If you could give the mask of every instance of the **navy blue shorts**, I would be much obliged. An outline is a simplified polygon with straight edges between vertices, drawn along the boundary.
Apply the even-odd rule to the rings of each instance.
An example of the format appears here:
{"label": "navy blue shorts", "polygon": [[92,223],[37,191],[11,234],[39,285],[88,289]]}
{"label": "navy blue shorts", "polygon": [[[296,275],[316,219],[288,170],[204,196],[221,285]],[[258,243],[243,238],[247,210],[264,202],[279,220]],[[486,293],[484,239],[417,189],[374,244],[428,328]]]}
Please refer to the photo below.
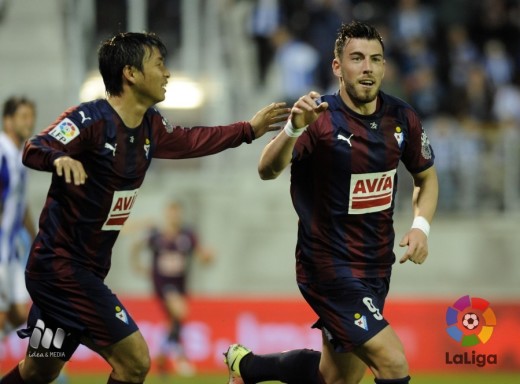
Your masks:
{"label": "navy blue shorts", "polygon": [[383,310],[389,287],[390,278],[345,278],[327,282],[313,283],[298,283],[299,288],[304,298],[318,316],[318,321],[312,326],[322,330],[337,352],[350,352],[373,337],[389,324],[383,317]]}
{"label": "navy blue shorts", "polygon": [[30,337],[29,346],[29,352],[58,357],[68,361],[80,343],[91,345],[97,348],[101,348],[112,345],[137,331],[138,327],[115,294],[104,284],[103,280],[89,271],[76,269],[70,277],[55,279],[34,280],[26,276],[26,285],[33,302],[27,324],[27,329],[17,332],[22,337]]}

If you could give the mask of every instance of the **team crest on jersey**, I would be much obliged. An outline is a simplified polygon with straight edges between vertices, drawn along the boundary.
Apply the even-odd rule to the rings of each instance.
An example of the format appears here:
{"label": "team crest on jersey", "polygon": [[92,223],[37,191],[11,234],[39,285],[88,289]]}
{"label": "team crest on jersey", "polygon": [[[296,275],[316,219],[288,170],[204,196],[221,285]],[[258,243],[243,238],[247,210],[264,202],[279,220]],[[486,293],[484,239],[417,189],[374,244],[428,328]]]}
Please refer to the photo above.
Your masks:
{"label": "team crest on jersey", "polygon": [[390,207],[393,199],[394,177],[396,173],[396,168],[385,172],[358,174],[351,175],[350,190],[350,198],[348,210],[349,214],[361,214],[381,211]]}
{"label": "team crest on jersey", "polygon": [[432,158],[432,153],[430,143],[428,138],[425,132],[423,131],[421,135],[421,153],[424,158],[428,160]]}
{"label": "team crest on jersey", "polygon": [[167,132],[170,133],[173,131],[173,127],[169,122],[164,116],[160,116],[162,117],[162,122]]}
{"label": "team crest on jersey", "polygon": [[396,138],[399,147],[400,149],[403,142],[404,137],[403,134],[401,127],[397,126],[395,129],[394,137]]}
{"label": "team crest on jersey", "polygon": [[130,214],[138,193],[138,189],[128,191],[115,191],[114,193],[110,211],[106,220],[103,226],[102,225],[102,230],[121,230],[124,224],[128,218]]}
{"label": "team crest on jersey", "polygon": [[150,144],[150,140],[147,138],[146,137],[144,146],[145,156],[147,160],[149,157]]}
{"label": "team crest on jersey", "polygon": [[53,137],[59,141],[64,144],[68,144],[70,142],[79,135],[79,129],[71,119],[65,118],[52,129],[48,134]]}

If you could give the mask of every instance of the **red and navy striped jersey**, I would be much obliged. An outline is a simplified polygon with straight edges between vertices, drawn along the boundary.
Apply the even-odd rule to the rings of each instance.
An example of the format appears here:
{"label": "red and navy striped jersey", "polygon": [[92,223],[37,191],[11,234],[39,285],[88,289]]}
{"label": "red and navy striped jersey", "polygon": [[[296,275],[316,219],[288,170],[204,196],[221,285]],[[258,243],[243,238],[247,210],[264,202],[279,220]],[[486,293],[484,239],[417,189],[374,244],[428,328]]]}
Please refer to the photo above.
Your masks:
{"label": "red and navy striped jersey", "polygon": [[154,279],[169,278],[186,278],[188,274],[194,252],[198,245],[198,240],[194,231],[189,228],[185,227],[180,229],[178,233],[174,234],[163,232],[156,228],[152,230],[148,238],[148,246],[151,251],[153,256],[152,263],[152,272]]}
{"label": "red and navy striped jersey", "polygon": [[[243,142],[250,143],[254,138],[254,133],[249,122],[240,122],[225,126],[184,128],[170,125],[155,108],[147,109],[140,126],[131,129],[125,126],[119,116],[106,100],[95,100],[69,109],[44,131],[28,140],[24,149],[23,162],[29,167],[37,170],[53,172],[51,184],[39,221],[39,232],[32,247],[26,273],[33,278],[43,278],[48,275],[60,275],[70,273],[74,267],[87,268],[102,278],[109,272],[112,248],[124,223],[129,215],[152,158],[177,159],[198,157],[213,154],[228,148],[239,146]],[[88,176],[84,185],[67,184],[63,178],[56,175],[52,161],[66,154],[81,162]]]}
{"label": "red and navy striped jersey", "polygon": [[360,115],[349,109],[338,94],[322,96],[330,107],[298,138],[293,152],[291,170],[291,195],[294,207],[299,217],[297,246],[296,251],[298,280],[302,282],[330,280],[345,277],[381,277],[390,275],[392,265],[395,261],[393,219],[394,203],[397,187],[397,169],[400,159],[410,173],[418,173],[432,166],[434,159],[433,151],[416,112],[404,102],[380,91],[377,111],[371,115]]}

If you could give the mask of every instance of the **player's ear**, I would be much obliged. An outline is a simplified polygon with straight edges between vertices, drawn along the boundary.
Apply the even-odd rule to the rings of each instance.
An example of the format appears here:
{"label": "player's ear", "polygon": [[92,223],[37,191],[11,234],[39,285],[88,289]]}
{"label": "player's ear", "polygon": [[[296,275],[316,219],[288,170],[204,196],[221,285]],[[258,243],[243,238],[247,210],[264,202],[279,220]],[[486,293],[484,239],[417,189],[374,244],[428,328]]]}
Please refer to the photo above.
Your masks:
{"label": "player's ear", "polygon": [[336,58],[334,58],[332,62],[332,68],[333,72],[336,77],[340,78],[342,77],[341,70],[341,65],[340,61]]}
{"label": "player's ear", "polygon": [[123,69],[123,74],[122,72],[123,78],[123,79],[130,83],[130,84],[134,84],[135,82],[135,77],[137,70],[136,68],[130,65],[126,65]]}

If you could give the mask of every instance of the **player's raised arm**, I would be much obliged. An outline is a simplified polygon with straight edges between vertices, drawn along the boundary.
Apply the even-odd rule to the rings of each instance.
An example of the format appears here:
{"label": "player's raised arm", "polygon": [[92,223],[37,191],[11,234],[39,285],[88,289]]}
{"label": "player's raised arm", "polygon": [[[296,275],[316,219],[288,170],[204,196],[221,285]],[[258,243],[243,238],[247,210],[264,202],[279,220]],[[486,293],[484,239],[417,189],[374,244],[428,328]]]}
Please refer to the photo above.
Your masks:
{"label": "player's raised arm", "polygon": [[316,100],[321,96],[316,92],[312,92],[303,96],[296,102],[291,110],[291,114],[287,123],[283,130],[265,147],[261,155],[258,167],[258,171],[262,180],[275,179],[287,166],[290,163],[293,149],[297,138],[301,135],[308,125],[316,121],[320,113],[326,110],[329,106],[326,102],[316,105]]}

